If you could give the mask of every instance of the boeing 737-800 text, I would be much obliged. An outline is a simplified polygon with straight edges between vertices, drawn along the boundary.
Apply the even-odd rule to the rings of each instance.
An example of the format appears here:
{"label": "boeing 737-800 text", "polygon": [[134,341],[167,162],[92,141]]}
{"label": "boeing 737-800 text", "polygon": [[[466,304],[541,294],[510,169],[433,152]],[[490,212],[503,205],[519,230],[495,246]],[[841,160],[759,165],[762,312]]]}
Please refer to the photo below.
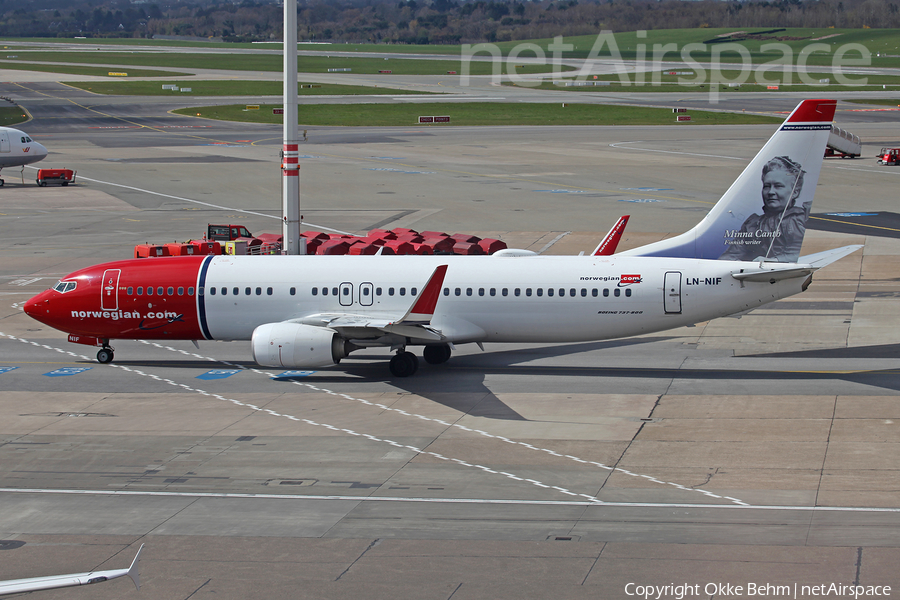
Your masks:
{"label": "boeing 737-800 text", "polygon": [[112,339],[178,340],[251,340],[253,359],[262,366],[298,369],[332,366],[358,347],[386,347],[397,353],[390,361],[391,372],[400,378],[415,373],[419,360],[406,348],[424,345],[424,359],[433,365],[447,361],[455,344],[495,342],[553,343],[609,339],[660,331],[745,311],[806,290],[813,272],[861,247],[851,246],[803,257],[799,253],[836,104],[833,100],[806,100],[798,106],[699,225],[684,234],[616,255],[540,256],[518,251],[503,251],[491,256],[207,256],[143,259],[112,262],[76,271],[27,302],[24,310],[35,319],[69,334],[70,341],[99,345],[98,360],[107,363],[113,359]]}

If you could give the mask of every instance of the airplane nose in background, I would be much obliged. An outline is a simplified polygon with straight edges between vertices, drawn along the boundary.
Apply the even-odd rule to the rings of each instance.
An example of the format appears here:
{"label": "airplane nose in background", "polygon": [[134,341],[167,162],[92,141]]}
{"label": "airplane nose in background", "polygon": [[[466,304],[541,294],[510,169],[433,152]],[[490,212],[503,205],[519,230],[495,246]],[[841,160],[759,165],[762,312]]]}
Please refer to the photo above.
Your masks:
{"label": "airplane nose in background", "polygon": [[41,308],[46,302],[44,298],[45,294],[41,293],[26,301],[23,307],[24,312],[29,316],[33,318],[38,319],[40,315]]}
{"label": "airplane nose in background", "polygon": [[42,144],[36,143],[34,145],[38,155],[41,159],[46,157],[48,155],[48,151],[46,147],[45,148]]}

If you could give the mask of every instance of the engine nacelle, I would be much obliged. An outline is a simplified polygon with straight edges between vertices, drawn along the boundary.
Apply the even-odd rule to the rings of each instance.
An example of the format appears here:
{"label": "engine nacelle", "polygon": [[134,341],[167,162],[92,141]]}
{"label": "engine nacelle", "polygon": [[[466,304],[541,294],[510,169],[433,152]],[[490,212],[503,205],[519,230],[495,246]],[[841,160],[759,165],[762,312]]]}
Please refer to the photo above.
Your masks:
{"label": "engine nacelle", "polygon": [[336,364],[349,353],[351,345],[341,338],[333,329],[293,323],[269,323],[257,327],[252,334],[251,345],[253,358],[259,365],[269,367],[300,368],[322,367]]}

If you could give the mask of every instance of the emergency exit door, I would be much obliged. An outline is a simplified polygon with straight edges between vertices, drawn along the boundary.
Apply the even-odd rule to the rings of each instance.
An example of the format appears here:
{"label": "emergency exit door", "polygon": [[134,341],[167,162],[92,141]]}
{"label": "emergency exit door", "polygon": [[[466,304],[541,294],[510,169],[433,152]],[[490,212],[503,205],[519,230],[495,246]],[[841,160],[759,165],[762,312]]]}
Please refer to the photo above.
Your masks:
{"label": "emergency exit door", "polygon": [[666,272],[664,279],[664,310],[666,314],[680,314],[682,311],[681,292],[682,278],[682,273],[678,272]]}
{"label": "emergency exit door", "polygon": [[118,303],[117,299],[118,289],[118,283],[121,272],[119,269],[109,269],[104,271],[103,279],[101,289],[101,310],[108,311],[113,311],[118,310]]}

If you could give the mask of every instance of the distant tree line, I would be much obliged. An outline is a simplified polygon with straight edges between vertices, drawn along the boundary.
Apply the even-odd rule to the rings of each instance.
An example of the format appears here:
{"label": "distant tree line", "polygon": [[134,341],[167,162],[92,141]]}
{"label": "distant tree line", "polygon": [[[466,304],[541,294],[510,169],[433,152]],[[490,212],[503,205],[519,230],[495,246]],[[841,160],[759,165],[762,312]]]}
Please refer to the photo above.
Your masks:
{"label": "distant tree line", "polygon": [[[698,0],[307,0],[298,0],[298,27],[300,40],[344,42],[372,42],[406,44],[448,44],[490,42],[591,34],[601,30],[624,31],[677,28],[726,27],[900,28],[899,0]],[[0,35],[10,37],[129,37],[184,36],[242,41],[278,40],[282,37],[282,7],[272,1],[245,0],[239,3],[205,0],[146,3],[134,3],[128,0],[0,0]]]}

